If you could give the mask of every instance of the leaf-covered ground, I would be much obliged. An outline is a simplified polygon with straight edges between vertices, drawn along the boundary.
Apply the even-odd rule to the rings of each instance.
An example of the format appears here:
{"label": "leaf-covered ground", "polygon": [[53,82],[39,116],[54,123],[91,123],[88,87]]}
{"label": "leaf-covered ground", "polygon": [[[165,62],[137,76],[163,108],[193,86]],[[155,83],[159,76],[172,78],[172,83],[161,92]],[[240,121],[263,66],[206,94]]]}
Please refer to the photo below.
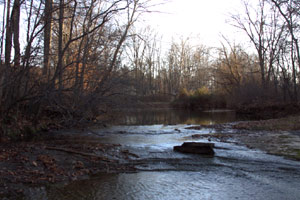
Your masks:
{"label": "leaf-covered ground", "polygon": [[102,144],[91,138],[86,137],[56,136],[51,136],[40,140],[28,142],[8,143],[0,143],[0,199],[5,197],[11,199],[20,198],[23,196],[24,190],[28,187],[38,186],[57,183],[68,182],[73,180],[84,179],[92,175],[102,172],[114,172],[135,171],[134,167],[129,165],[118,163],[122,159],[127,159],[131,154],[127,151],[121,150],[120,145],[112,144]]}

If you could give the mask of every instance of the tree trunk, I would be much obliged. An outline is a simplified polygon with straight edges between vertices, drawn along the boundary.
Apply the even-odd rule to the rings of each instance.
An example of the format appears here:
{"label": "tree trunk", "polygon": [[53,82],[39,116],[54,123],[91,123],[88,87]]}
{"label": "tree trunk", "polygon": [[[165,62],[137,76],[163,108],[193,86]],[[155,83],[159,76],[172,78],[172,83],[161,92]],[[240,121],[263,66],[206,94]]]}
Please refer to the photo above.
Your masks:
{"label": "tree trunk", "polygon": [[15,66],[19,66],[20,64],[20,48],[19,35],[20,17],[20,0],[14,0],[14,3],[12,13],[12,23],[13,35],[14,53],[14,64]]}
{"label": "tree trunk", "polygon": [[0,62],[2,68],[3,60],[2,61],[3,54],[3,49],[4,51],[3,47],[4,41],[5,37],[4,39],[5,31],[4,32],[5,28],[5,21],[6,5],[6,1],[4,0],[3,5],[3,13],[4,13],[2,17],[2,30],[3,30],[1,34],[1,40],[0,53],[1,51],[0,55],[1,57]]}
{"label": "tree trunk", "polygon": [[90,40],[88,35],[86,41],[84,48],[82,63],[81,74],[80,72],[79,81],[78,90],[79,94],[84,88],[84,80],[85,70],[87,62],[88,53],[90,49],[89,48]]}
{"label": "tree trunk", "polygon": [[60,0],[59,7],[59,23],[58,40],[58,62],[56,72],[57,77],[58,75],[58,81],[59,87],[58,85],[60,92],[62,89],[62,76],[63,58],[63,34],[64,12],[64,0]]}
{"label": "tree trunk", "polygon": [[9,0],[7,1],[6,18],[6,25],[5,44],[5,62],[1,67],[1,73],[0,88],[1,86],[0,93],[0,99],[2,103],[3,99],[4,97],[5,99],[5,86],[4,84],[6,83],[8,71],[10,68],[11,49],[12,47],[12,34],[11,25],[10,10],[11,0]]}
{"label": "tree trunk", "polygon": [[79,92],[79,81],[80,83],[79,78],[80,69],[81,59],[82,59],[81,56],[82,48],[85,38],[82,38],[79,44],[78,52],[76,60],[75,76],[75,81],[74,85],[76,96],[78,96]]}
{"label": "tree trunk", "polygon": [[52,16],[52,0],[45,0],[45,7],[44,16],[45,20],[44,37],[44,62],[43,71],[43,75],[47,75],[48,74],[49,66],[50,48],[51,40],[51,34],[52,22],[51,24]]}
{"label": "tree trunk", "polygon": [[296,78],[297,80],[296,73],[297,73],[296,70],[294,55],[294,46],[292,43],[291,48],[291,54],[292,68],[293,84],[293,99],[296,103],[297,101],[297,96],[298,98],[297,89],[297,82]]}
{"label": "tree trunk", "polygon": [[0,65],[0,102],[2,102],[3,85],[4,81],[4,74],[5,66],[2,60],[3,52],[4,35],[5,23],[6,4],[6,1],[4,1],[3,10],[4,8],[3,13],[4,13],[3,16],[2,21],[3,19],[2,24],[2,31],[3,29],[1,36],[1,43],[0,50],[1,52],[0,56],[1,54]]}
{"label": "tree trunk", "polygon": [[12,1],[8,0],[7,4],[7,8],[6,25],[6,29],[5,46],[5,60],[6,68],[10,67],[11,50],[12,46],[12,32],[11,27],[10,10],[10,6],[11,2]]}

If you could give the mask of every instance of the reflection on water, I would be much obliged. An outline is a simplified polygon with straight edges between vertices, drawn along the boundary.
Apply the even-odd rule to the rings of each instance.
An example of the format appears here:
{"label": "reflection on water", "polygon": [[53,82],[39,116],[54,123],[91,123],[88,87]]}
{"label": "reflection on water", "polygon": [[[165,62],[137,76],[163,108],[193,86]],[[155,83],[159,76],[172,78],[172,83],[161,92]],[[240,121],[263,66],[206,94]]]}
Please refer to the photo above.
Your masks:
{"label": "reflection on water", "polygon": [[221,111],[223,112],[217,111],[207,112],[195,111],[181,110],[163,109],[161,110],[158,109],[154,110],[147,110],[125,111],[119,114],[119,119],[114,123],[125,125],[142,125],[165,124],[197,124],[206,125],[223,123],[236,121],[237,119],[236,115],[234,111]]}

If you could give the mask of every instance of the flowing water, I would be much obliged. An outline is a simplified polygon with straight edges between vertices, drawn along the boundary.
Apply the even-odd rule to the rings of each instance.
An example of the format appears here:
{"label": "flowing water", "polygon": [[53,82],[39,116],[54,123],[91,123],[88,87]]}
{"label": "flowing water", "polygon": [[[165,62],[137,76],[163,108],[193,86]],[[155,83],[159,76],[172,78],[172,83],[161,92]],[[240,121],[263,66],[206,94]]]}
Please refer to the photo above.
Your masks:
{"label": "flowing water", "polygon": [[65,186],[59,185],[47,188],[32,188],[31,196],[36,195],[36,199],[92,199],[107,200],[111,199],[130,200],[159,199],[163,200],[196,199],[228,200],[235,199],[270,199],[274,200],[285,199],[300,199],[300,163],[295,161],[287,160],[281,157],[269,155],[257,150],[252,150],[234,143],[215,142],[215,157],[205,157],[196,155],[173,152],[172,147],[181,144],[185,141],[208,141],[199,139],[191,139],[190,135],[212,133],[218,131],[213,129],[192,130],[184,129],[194,124],[211,124],[229,122],[237,120],[234,112],[220,112],[190,113],[169,111],[155,111],[130,113],[122,118],[117,125],[104,129],[97,130],[99,141],[106,143],[119,143],[125,149],[139,156],[131,158],[139,170],[135,173],[123,173],[117,174],[105,173],[87,180],[74,182]]}

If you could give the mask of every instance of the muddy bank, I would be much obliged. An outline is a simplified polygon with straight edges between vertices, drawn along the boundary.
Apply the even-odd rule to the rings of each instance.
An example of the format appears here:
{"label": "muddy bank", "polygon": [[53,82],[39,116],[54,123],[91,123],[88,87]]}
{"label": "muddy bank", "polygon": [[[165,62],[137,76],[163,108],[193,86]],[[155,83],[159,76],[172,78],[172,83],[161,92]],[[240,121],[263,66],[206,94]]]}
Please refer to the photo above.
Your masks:
{"label": "muddy bank", "polygon": [[[55,134],[53,135],[49,134],[36,141],[13,143],[0,143],[0,199],[4,198],[13,199],[21,199],[24,195],[25,190],[30,187],[45,185],[56,183],[67,183],[76,180],[86,179],[93,175],[103,172],[107,173],[120,172],[130,172],[135,171],[135,168],[129,164],[125,164],[129,157],[135,155],[127,151],[122,149],[120,145],[116,144],[101,144],[91,136],[76,136]],[[123,159],[124,162],[120,163]]]}
{"label": "muddy bank", "polygon": [[262,120],[279,118],[288,117],[292,115],[299,115],[300,111],[300,104],[298,103],[276,103],[268,102],[262,103],[256,102],[258,103],[254,103],[247,105],[237,106],[235,109],[237,114],[242,116],[246,118],[247,119],[258,120]]}
{"label": "muddy bank", "polygon": [[237,129],[254,130],[260,131],[258,130],[273,131],[295,131],[300,130],[300,115],[296,115],[294,116],[290,116],[282,118],[265,120],[255,121],[249,121],[239,122],[233,125],[232,128]]}
{"label": "muddy bank", "polygon": [[244,145],[250,148],[259,149],[268,153],[271,154],[283,156],[287,158],[300,161],[300,116],[290,116],[285,118],[265,120],[255,121],[249,121],[226,124],[221,125],[201,126],[190,127],[189,129],[193,129],[200,130],[204,128],[211,128],[216,129],[216,133],[208,134],[196,134],[191,137],[194,138],[202,138],[207,139],[213,141],[232,142]]}

